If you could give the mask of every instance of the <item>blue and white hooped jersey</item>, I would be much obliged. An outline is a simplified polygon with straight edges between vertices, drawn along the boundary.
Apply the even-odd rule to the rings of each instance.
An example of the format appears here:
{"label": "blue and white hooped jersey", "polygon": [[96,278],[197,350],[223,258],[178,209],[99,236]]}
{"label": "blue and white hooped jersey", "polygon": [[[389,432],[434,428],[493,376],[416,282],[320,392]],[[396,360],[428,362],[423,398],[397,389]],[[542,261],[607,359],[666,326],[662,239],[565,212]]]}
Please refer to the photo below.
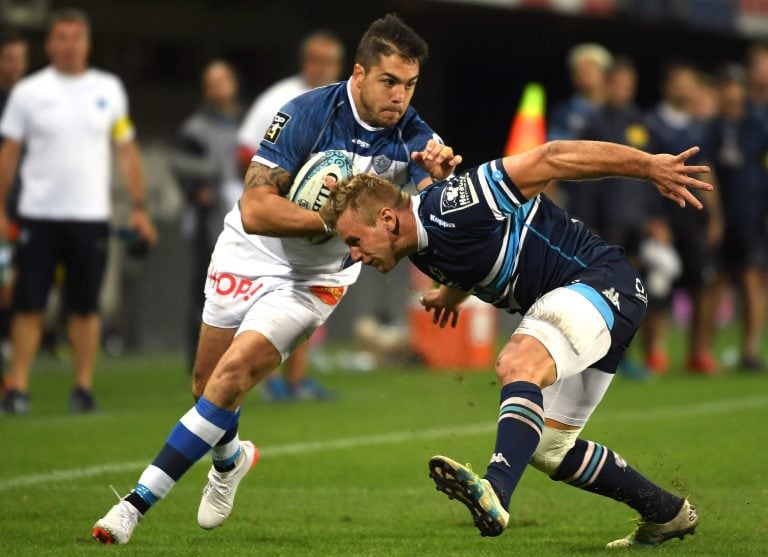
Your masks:
{"label": "blue and white hooped jersey", "polygon": [[411,152],[423,149],[429,139],[441,140],[410,105],[398,124],[390,128],[374,128],[360,119],[351,96],[350,82],[346,81],[309,91],[288,102],[276,115],[267,131],[253,160],[271,166],[278,165],[294,176],[305,162],[316,153],[333,149],[343,151],[351,160],[356,173],[373,173],[398,185],[417,184],[429,174],[411,160]]}
{"label": "blue and white hooped jersey", "polygon": [[567,213],[542,194],[527,201],[504,171],[502,161],[498,159],[466,171],[451,179],[435,183],[413,199],[417,216],[427,235],[427,247],[409,257],[418,268],[442,284],[471,293],[483,300],[510,311],[525,311],[544,293],[568,284],[578,275],[599,262],[623,259],[623,252],[620,247],[610,245],[587,229],[584,224],[571,218]]}

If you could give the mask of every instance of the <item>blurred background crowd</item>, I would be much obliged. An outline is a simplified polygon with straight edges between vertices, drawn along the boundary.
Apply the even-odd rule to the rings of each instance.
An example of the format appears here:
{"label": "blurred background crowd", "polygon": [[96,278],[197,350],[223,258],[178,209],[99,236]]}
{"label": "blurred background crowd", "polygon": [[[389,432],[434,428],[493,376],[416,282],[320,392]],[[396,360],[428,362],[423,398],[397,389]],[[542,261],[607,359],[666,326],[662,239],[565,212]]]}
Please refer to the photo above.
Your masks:
{"label": "blurred background crowd", "polygon": [[[716,0],[534,0],[396,1],[356,3],[333,0],[305,2],[130,0],[0,0],[0,113],[16,83],[27,75],[61,63],[66,54],[51,48],[49,13],[72,6],[88,16],[87,66],[109,71],[120,79],[135,132],[114,138],[118,153],[113,174],[110,250],[100,297],[100,345],[113,356],[128,350],[167,350],[193,354],[209,257],[225,214],[239,196],[244,170],[277,110],[289,99],[307,90],[346,78],[352,69],[348,53],[370,21],[394,10],[430,43],[431,57],[425,66],[412,104],[470,166],[500,155],[526,83],[537,81],[547,97],[541,115],[548,139],[592,139],[624,143],[646,151],[677,153],[695,144],[702,148],[696,159],[711,165],[715,194],[705,196],[705,212],[678,209],[642,184],[617,179],[600,183],[556,184],[549,193],[574,215],[610,241],[622,245],[644,274],[650,309],[631,360],[621,367],[632,378],[680,367],[697,374],[715,374],[729,367],[756,372],[765,370],[763,353],[768,257],[768,41],[768,2]],[[467,328],[450,334],[456,347],[465,339],[470,347],[445,362],[445,340],[436,340],[413,308],[419,281],[405,265],[386,277],[366,271],[331,320],[309,343],[356,344],[343,360],[315,348],[312,366],[369,369],[381,362],[413,359],[437,366],[490,366],[495,341],[510,333],[516,321],[474,306],[466,311]],[[55,352],[66,343],[63,294],[55,287],[47,303],[42,344]],[[14,237],[0,244],[0,300],[6,337],[12,308]],[[287,362],[284,385],[299,384],[310,357],[304,349]],[[139,178],[120,159],[125,140],[138,144],[141,172]],[[16,175],[6,203],[11,220],[25,183]],[[717,334],[728,323],[739,328],[733,345],[720,350]],[[685,349],[670,350],[670,329],[685,328]],[[278,381],[265,394],[279,399],[287,393]],[[329,396],[319,385],[304,394],[310,399]],[[152,218],[137,228],[137,212],[146,211]],[[2,359],[7,360],[13,348],[6,341]],[[429,345],[442,347],[441,354],[431,354]]]}

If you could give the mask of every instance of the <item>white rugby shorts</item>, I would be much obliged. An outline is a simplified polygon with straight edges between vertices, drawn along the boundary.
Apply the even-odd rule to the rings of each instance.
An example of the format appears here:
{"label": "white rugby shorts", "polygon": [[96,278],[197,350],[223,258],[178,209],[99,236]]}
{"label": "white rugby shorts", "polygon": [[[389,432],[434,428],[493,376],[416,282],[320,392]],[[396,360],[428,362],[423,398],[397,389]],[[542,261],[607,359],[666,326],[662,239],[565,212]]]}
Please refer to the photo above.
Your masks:
{"label": "white rugby shorts", "polygon": [[280,262],[275,258],[270,259],[253,247],[246,238],[225,225],[225,229],[220,236],[212,256],[205,285],[205,303],[202,316],[203,323],[212,327],[237,329],[236,335],[244,331],[255,331],[265,336],[279,352],[283,361],[322,324],[327,320],[346,292],[347,286],[334,281],[335,276],[319,275],[313,278],[298,278],[284,275],[289,269],[287,261]]}
{"label": "white rugby shorts", "polygon": [[583,427],[603,397],[614,375],[589,367],[606,356],[611,345],[610,331],[602,315],[588,299],[570,288],[558,288],[543,295],[526,313],[514,334],[526,334],[539,340],[548,350],[556,365],[557,381],[542,391],[545,417],[570,425]]}

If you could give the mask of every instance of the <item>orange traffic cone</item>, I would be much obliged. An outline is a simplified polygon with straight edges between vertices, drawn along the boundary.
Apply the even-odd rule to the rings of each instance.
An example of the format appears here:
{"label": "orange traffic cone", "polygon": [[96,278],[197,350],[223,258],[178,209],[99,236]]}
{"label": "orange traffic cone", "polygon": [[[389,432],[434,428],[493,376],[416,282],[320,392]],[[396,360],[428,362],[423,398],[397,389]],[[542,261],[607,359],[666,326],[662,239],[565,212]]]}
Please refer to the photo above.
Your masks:
{"label": "orange traffic cone", "polygon": [[543,86],[538,83],[528,83],[524,88],[522,97],[516,114],[512,121],[509,134],[504,151],[504,156],[509,156],[523,152],[546,142],[545,106],[545,92]]}

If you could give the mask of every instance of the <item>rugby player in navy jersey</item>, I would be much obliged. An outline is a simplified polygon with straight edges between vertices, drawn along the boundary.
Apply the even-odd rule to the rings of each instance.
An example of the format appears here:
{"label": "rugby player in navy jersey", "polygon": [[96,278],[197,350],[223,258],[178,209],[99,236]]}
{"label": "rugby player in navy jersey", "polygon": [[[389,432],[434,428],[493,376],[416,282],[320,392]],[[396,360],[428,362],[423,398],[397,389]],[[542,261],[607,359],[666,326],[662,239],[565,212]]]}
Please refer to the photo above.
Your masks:
{"label": "rugby player in navy jersey", "polygon": [[635,531],[607,546],[657,545],[671,538],[693,533],[698,523],[697,511],[688,501],[663,490],[629,466],[617,453],[595,442],[579,439],[579,434],[609,386],[622,353],[626,350],[645,312],[647,300],[643,284],[620,247],[609,245],[541,194],[552,179],[579,180],[621,175],[653,182],[661,194],[684,208],[687,203],[701,210],[702,205],[688,188],[711,190],[712,186],[691,176],[709,171],[706,166],[686,166],[686,160],[699,151],[695,146],[678,155],[652,155],[618,144],[586,141],[555,141],[516,156],[491,161],[431,186],[413,198],[373,175],[360,175],[335,188],[320,214],[348,246],[352,259],[387,273],[404,256],[443,286],[424,294],[421,301],[441,326],[457,323],[460,303],[471,294],[506,311],[523,313],[523,320],[497,358],[496,371],[502,389],[496,444],[484,478],[447,456],[433,456],[428,466],[438,489],[466,505],[482,535],[497,536],[507,527],[510,499],[527,463],[556,480],[621,501],[639,512],[641,519]]}
{"label": "rugby player in navy jersey", "polygon": [[307,238],[328,233],[317,212],[306,210],[286,198],[294,177],[313,154],[330,150],[341,151],[350,159],[355,172],[373,172],[399,185],[423,187],[448,176],[462,159],[446,146],[410,105],[428,49],[425,41],[393,14],[373,22],[358,45],[353,73],[347,81],[315,89],[288,102],[275,116],[247,172],[242,197],[226,217],[212,257],[205,289],[206,298],[191,390],[197,403],[176,423],[155,459],[142,473],[134,489],[93,525],[92,536],[101,543],[128,543],[139,521],[155,503],[163,499],[194,463],[210,451],[213,461],[198,509],[197,522],[205,530],[221,526],[231,514],[238,486],[258,460],[257,446],[239,438],[240,406],[251,389],[267,376],[328,318],[360,272],[360,265],[349,264],[346,247],[334,237],[322,243],[310,243]]}

